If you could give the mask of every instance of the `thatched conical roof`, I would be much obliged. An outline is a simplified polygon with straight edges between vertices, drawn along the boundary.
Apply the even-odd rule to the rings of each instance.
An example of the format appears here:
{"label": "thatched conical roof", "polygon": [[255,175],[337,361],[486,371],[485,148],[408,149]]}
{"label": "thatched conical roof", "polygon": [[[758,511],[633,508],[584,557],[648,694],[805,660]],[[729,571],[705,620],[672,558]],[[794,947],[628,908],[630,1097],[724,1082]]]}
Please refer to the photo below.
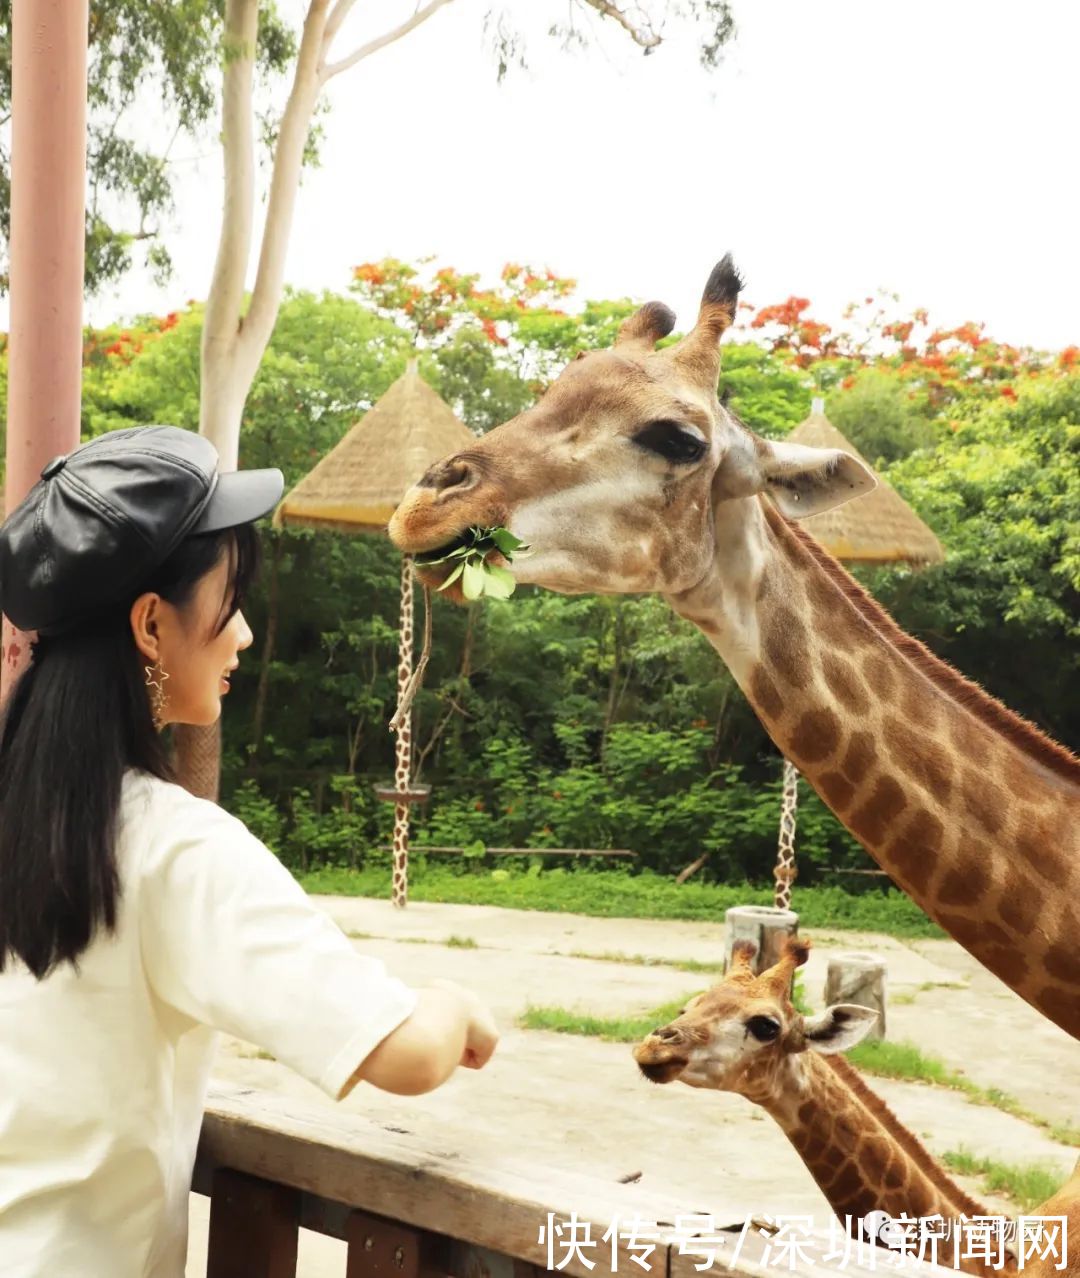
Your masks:
{"label": "thatched conical roof", "polygon": [[435,461],[468,447],[476,438],[421,376],[413,359],[403,373],[327,455],[286,495],[274,515],[274,526],[297,525],[334,531],[382,532],[407,491]]}
{"label": "thatched conical roof", "polygon": [[[878,488],[840,506],[799,522],[839,560],[874,563],[905,562],[920,564],[938,563],[944,561],[944,551],[936,536],[897,493],[878,475]],[[825,418],[823,400],[814,399],[811,414],[787,437],[793,442],[809,446],[840,449],[866,463],[861,453]]]}

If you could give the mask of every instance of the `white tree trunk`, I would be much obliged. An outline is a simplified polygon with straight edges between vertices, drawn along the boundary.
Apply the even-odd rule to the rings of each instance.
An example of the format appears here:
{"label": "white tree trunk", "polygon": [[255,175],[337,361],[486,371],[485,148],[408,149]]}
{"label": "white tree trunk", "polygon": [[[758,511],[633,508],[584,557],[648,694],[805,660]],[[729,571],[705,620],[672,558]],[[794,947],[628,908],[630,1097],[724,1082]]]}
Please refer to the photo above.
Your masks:
{"label": "white tree trunk", "polygon": [[283,289],[285,264],[304,155],[315,106],[328,79],[409,33],[451,0],[430,0],[406,21],[333,64],[327,63],[331,43],[356,0],[309,0],[292,86],[276,142],[269,195],[254,285],[246,315],[243,310],[245,282],[252,244],[255,170],[252,98],[259,0],[226,0],[222,140],[224,155],[224,205],[218,252],[205,312],[201,351],[200,430],[217,446],[223,470],[236,468],[243,407],[275,325]]}
{"label": "white tree trunk", "polygon": [[[291,90],[277,139],[257,271],[248,310],[244,312],[245,285],[252,246],[255,177],[253,87],[260,0],[225,0],[225,14],[222,140],[224,159],[224,203],[217,255],[205,311],[201,346],[200,431],[217,447],[222,471],[237,469],[243,408],[275,325],[283,289],[285,263],[304,154],[316,102],[327,80],[413,30],[450,0],[430,0],[404,23],[328,66],[329,48],[356,0],[309,0]],[[177,770],[184,784],[199,797],[217,798],[220,758],[220,723],[206,729],[189,728],[176,733]]]}
{"label": "white tree trunk", "polygon": [[242,387],[234,357],[252,237],[255,168],[252,101],[255,50],[258,26],[258,0],[226,0],[225,17],[222,138],[224,166],[223,214],[217,256],[205,310],[201,347],[200,429],[218,448],[223,468],[235,469],[239,439],[239,421],[248,387]]}

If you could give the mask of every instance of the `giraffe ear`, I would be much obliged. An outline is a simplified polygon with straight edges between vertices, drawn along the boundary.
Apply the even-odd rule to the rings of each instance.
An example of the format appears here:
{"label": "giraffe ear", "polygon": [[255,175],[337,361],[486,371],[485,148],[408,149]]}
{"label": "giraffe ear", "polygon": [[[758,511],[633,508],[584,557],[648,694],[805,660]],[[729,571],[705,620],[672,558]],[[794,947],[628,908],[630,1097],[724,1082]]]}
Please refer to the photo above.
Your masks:
{"label": "giraffe ear", "polygon": [[877,480],[865,463],[842,450],[816,448],[783,441],[770,441],[751,435],[748,442],[732,448],[719,467],[713,489],[721,496],[743,496],[763,492],[768,494],[783,514],[790,518],[801,518],[827,511],[877,487]]}
{"label": "giraffe ear", "polygon": [[816,1017],[807,1018],[804,1023],[804,1034],[809,1048],[823,1054],[833,1054],[845,1052],[862,1040],[876,1022],[878,1015],[876,1011],[855,1004],[838,1004],[830,1007]]}
{"label": "giraffe ear", "polygon": [[760,457],[765,484],[763,490],[767,492],[784,515],[790,518],[806,517],[833,508],[877,487],[876,477],[862,461],[839,449],[822,449],[781,441],[766,441],[766,451]]}

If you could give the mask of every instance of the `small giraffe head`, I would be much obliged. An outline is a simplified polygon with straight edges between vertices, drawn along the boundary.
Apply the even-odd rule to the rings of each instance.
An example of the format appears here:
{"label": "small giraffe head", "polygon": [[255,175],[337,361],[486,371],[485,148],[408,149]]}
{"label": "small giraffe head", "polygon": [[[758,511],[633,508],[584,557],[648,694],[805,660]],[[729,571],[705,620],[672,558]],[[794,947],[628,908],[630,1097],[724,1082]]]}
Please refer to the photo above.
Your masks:
{"label": "small giraffe head", "polygon": [[[390,537],[406,554],[434,551],[453,544],[471,526],[505,526],[532,547],[532,554],[513,563],[515,579],[568,593],[682,592],[698,584],[723,550],[716,523],[723,508],[737,521],[745,499],[765,492],[791,517],[815,514],[872,488],[876,481],[862,464],[844,452],[766,441],[745,427],[717,398],[721,337],[733,321],[741,281],[729,255],[710,273],[694,328],[673,345],[657,350],[657,341],[673,332],[676,317],[665,305],[651,301],[623,322],[613,348],[581,354],[564,369],[536,405],[486,435],[468,449],[434,465],[405,496],[390,524]],[[423,580],[438,586],[450,569],[442,566],[422,569]],[[459,583],[446,593],[461,600]]]}
{"label": "small giraffe head", "polygon": [[634,1058],[644,1076],[656,1083],[679,1081],[694,1087],[737,1092],[759,1102],[775,1096],[785,1084],[785,1066],[790,1058],[807,1050],[828,1054],[845,1051],[863,1038],[877,1017],[874,1011],[855,1005],[835,1005],[816,1017],[805,1017],[794,1008],[789,995],[795,969],[807,961],[810,946],[805,940],[789,939],[777,964],[756,976],[751,965],[756,948],[749,941],[734,944],[730,969],[720,984],[690,1000],[677,1018],[667,1026],[653,1030],[634,1050]]}

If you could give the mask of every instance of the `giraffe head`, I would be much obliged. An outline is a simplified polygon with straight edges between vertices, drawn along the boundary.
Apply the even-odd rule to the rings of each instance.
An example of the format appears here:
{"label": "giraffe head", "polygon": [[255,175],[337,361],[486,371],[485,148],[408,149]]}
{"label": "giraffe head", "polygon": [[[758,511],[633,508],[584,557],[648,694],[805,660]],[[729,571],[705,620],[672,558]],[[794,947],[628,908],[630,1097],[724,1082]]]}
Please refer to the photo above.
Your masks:
{"label": "giraffe head", "polygon": [[[790,517],[814,514],[873,488],[875,480],[862,464],[844,452],[766,441],[744,426],[717,398],[721,337],[733,320],[741,281],[729,255],[709,275],[695,327],[675,344],[658,351],[657,342],[673,330],[676,316],[663,304],[651,301],[625,320],[611,349],[583,353],[567,365],[536,405],[481,438],[468,449],[434,465],[405,496],[390,524],[391,539],[407,554],[448,548],[472,526],[506,526],[533,549],[510,567],[517,580],[568,593],[679,593],[693,588],[726,550],[718,523],[746,518],[746,499],[766,492]],[[423,580],[438,586],[449,570],[443,565],[421,570]],[[446,592],[460,600],[459,584]]]}
{"label": "giraffe head", "polygon": [[807,961],[810,946],[806,941],[789,939],[778,963],[756,976],[751,965],[756,948],[749,941],[734,944],[730,969],[721,983],[690,1000],[677,1018],[667,1026],[653,1030],[634,1050],[634,1057],[643,1075],[655,1083],[679,1081],[694,1087],[737,1092],[759,1103],[777,1097],[787,1085],[791,1059],[808,1050],[827,1054],[844,1052],[864,1037],[877,1017],[874,1011],[855,1005],[835,1005],[816,1017],[804,1017],[791,1003],[789,993],[795,969]]}

